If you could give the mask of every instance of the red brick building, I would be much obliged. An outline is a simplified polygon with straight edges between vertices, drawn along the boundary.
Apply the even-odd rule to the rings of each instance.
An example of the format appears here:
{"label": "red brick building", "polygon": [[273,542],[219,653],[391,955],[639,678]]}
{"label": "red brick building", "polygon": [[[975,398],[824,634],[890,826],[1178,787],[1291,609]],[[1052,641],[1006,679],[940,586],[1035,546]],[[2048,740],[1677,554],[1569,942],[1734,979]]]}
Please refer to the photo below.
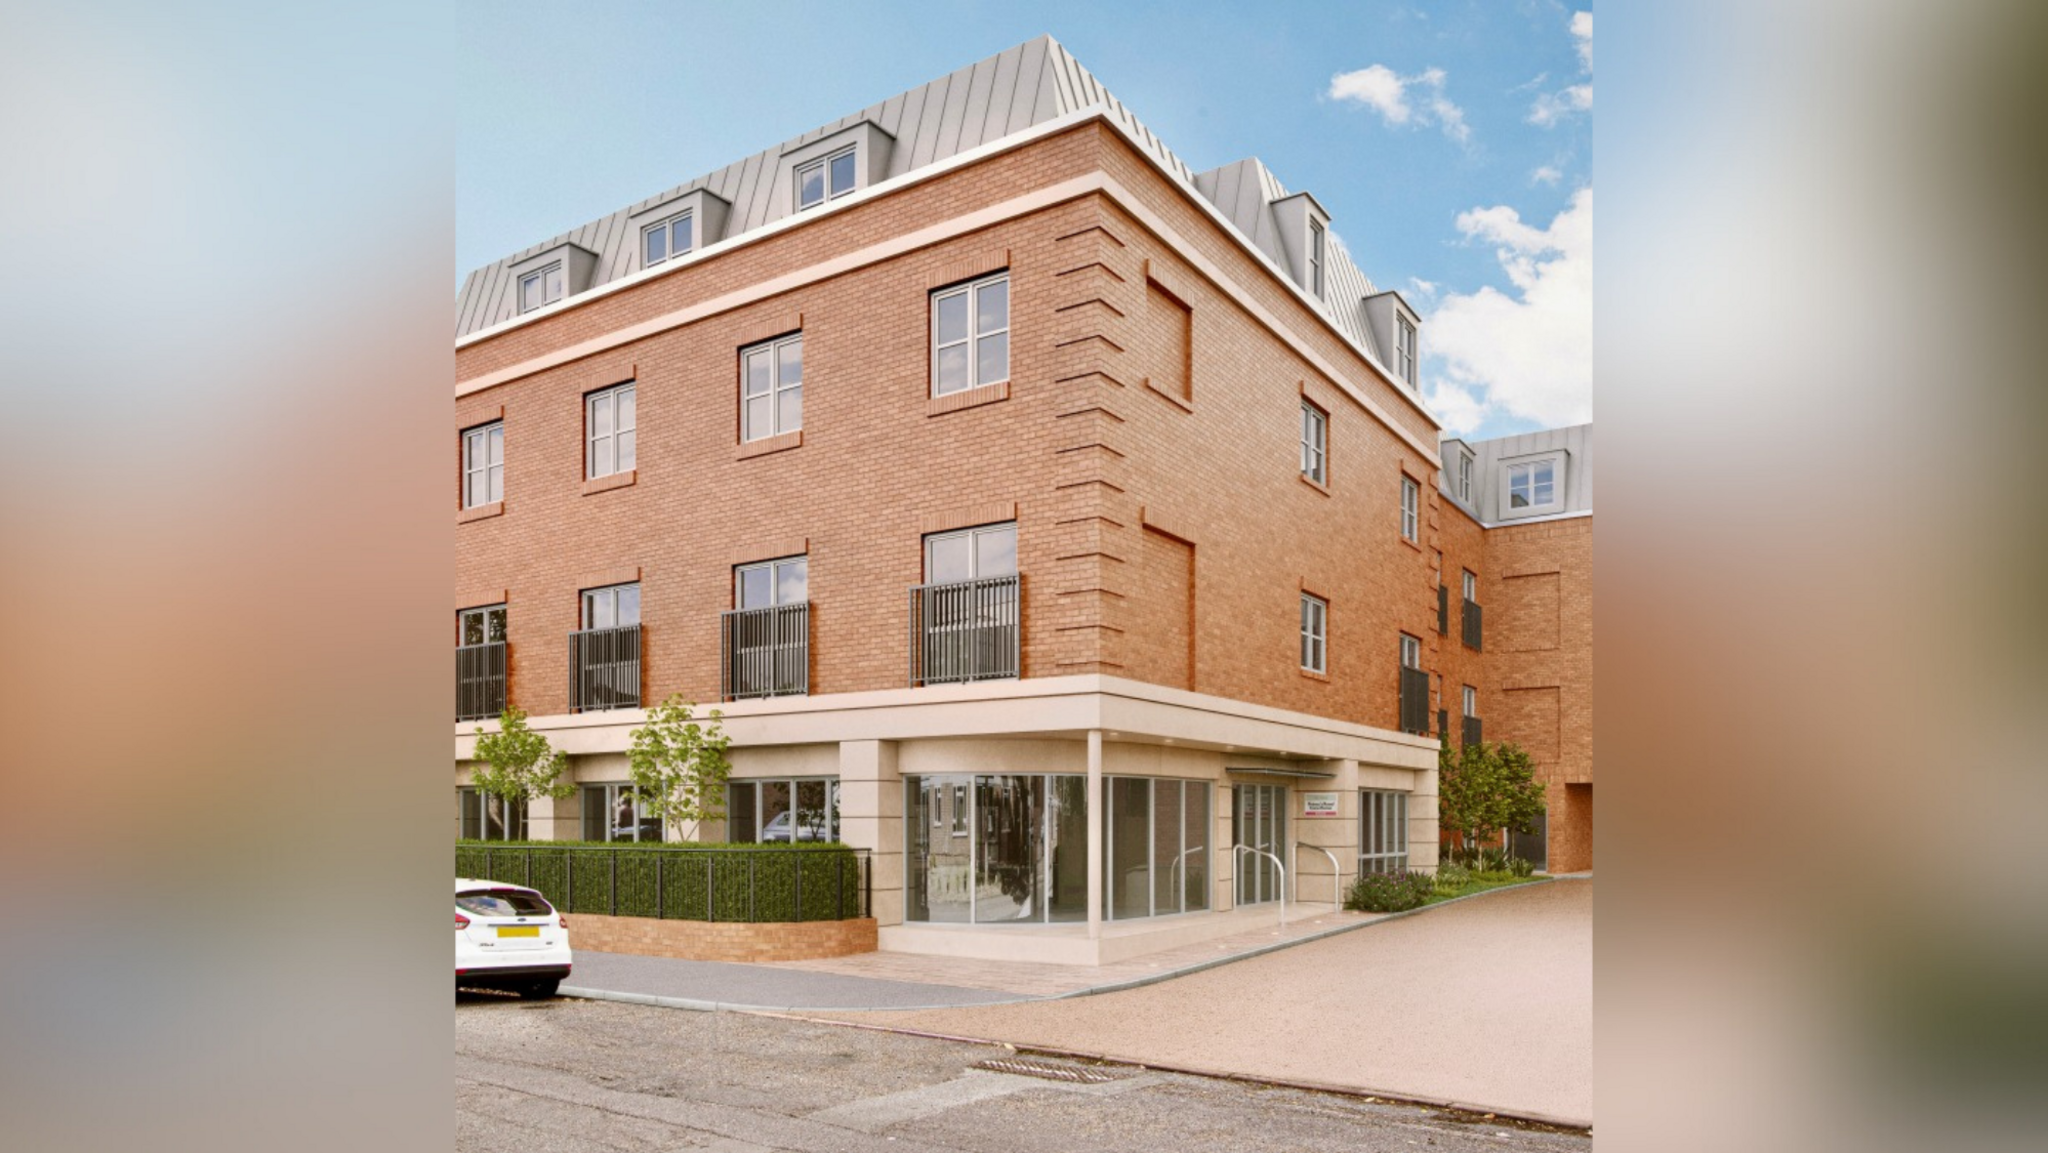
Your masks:
{"label": "red brick building", "polygon": [[[1237,929],[1288,899],[1325,902],[1361,868],[1434,867],[1438,555],[1459,532],[1498,545],[1440,494],[1438,428],[1415,391],[1418,317],[1354,266],[1313,196],[1288,193],[1256,159],[1197,173],[1176,157],[1056,43],[1041,37],[473,272],[459,299],[455,412],[458,828],[465,835],[603,839],[656,835],[632,808],[623,752],[645,704],[676,695],[724,709],[735,771],[730,814],[703,839],[833,838],[871,851],[882,947],[1089,962]],[[477,724],[509,702],[571,757],[579,797],[506,813],[463,788]]]}

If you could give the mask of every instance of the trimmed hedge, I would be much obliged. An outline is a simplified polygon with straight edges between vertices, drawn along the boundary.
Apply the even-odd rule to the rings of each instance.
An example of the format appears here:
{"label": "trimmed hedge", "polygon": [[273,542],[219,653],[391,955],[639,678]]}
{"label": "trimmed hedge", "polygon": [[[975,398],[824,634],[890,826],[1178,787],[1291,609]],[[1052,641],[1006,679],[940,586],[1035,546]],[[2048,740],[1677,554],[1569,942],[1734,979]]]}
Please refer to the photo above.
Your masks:
{"label": "trimmed hedge", "polygon": [[864,916],[863,857],[854,850],[839,844],[784,845],[640,844],[636,843],[457,841],[455,875],[533,887],[563,912],[722,922],[780,922],[838,920]]}

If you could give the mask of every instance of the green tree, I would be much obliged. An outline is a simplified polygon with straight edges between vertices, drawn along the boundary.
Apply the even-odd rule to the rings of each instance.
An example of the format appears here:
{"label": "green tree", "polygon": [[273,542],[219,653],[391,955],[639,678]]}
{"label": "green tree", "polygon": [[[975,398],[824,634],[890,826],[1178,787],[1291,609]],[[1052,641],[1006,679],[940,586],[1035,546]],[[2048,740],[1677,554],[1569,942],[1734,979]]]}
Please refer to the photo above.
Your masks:
{"label": "green tree", "polygon": [[1443,828],[1459,832],[1467,849],[1476,847],[1480,834],[1502,829],[1523,833],[1533,832],[1534,822],[1546,812],[1544,784],[1535,779],[1532,759],[1522,748],[1510,742],[1473,742],[1454,752],[1446,737],[1439,754],[1439,818]]}
{"label": "green tree", "polygon": [[523,710],[508,706],[501,715],[499,732],[488,733],[478,726],[474,757],[478,763],[472,772],[472,782],[480,792],[503,799],[509,805],[542,797],[563,798],[576,791],[573,782],[561,779],[568,764],[566,753],[553,749],[544,736],[529,729]]}
{"label": "green tree", "polygon": [[722,819],[725,815],[726,784],[732,769],[725,753],[731,742],[722,729],[722,713],[713,708],[704,724],[694,719],[694,703],[684,702],[679,693],[649,709],[647,722],[632,732],[628,755],[631,774],[642,810],[661,819],[665,830],[672,824]]}

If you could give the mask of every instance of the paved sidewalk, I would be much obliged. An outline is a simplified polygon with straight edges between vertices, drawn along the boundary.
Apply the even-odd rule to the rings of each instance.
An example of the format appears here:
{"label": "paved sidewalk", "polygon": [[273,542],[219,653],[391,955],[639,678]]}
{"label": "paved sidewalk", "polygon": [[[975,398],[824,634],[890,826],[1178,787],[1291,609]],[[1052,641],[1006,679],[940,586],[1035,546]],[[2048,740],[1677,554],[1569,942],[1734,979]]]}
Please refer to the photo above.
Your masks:
{"label": "paved sidewalk", "polygon": [[985,1004],[1016,999],[1014,993],[808,971],[769,965],[691,961],[579,950],[575,952],[573,973],[561,991],[570,996],[581,995],[690,1008],[791,1009],[904,1009]]}

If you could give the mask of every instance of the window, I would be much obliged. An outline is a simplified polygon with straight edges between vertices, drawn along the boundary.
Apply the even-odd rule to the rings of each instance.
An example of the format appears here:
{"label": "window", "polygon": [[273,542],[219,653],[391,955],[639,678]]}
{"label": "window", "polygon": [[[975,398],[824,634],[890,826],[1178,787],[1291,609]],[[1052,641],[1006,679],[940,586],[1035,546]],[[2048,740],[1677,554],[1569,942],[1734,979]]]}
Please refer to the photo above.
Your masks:
{"label": "window", "polygon": [[728,838],[735,843],[821,843],[839,840],[840,788],[836,778],[731,781],[728,785]]}
{"label": "window", "polygon": [[1458,461],[1457,478],[1457,485],[1460,500],[1469,506],[1472,502],[1472,477],[1474,462],[1472,455],[1468,453],[1460,453]]}
{"label": "window", "polygon": [[684,212],[643,228],[643,267],[652,266],[668,259],[686,254],[693,248],[692,214]]}
{"label": "window", "polygon": [[1401,534],[1404,539],[1414,542],[1418,539],[1419,511],[1419,487],[1413,479],[1403,475],[1401,483]]}
{"label": "window", "polygon": [[1309,225],[1310,231],[1309,257],[1310,273],[1309,280],[1311,293],[1320,300],[1324,297],[1325,233],[1323,226],[1312,220]]}
{"label": "window", "polygon": [[1403,633],[1400,637],[1400,655],[1401,667],[1409,669],[1420,669],[1420,641],[1416,637]]}
{"label": "window", "polygon": [[1359,873],[1401,873],[1408,868],[1406,793],[1372,790],[1360,790],[1360,840]]}
{"label": "window", "polygon": [[849,147],[822,159],[804,165],[796,170],[798,211],[805,210],[852,192],[855,185],[855,148]]}
{"label": "window", "polygon": [[586,630],[636,626],[640,623],[640,588],[636,583],[586,590],[582,594],[582,628]]}
{"label": "window", "polygon": [[1326,456],[1327,448],[1327,417],[1324,412],[1305,399],[1302,403],[1301,459],[1302,475],[1318,484],[1327,484]]}
{"label": "window", "polygon": [[940,396],[1009,379],[1009,281],[1007,272],[976,282],[939,291],[932,295],[933,395]]}
{"label": "window", "polygon": [[1468,570],[1464,570],[1462,574],[1463,582],[1463,599],[1467,602],[1476,603],[1477,599],[1478,579],[1475,574]]}
{"label": "window", "polygon": [[459,838],[473,840],[528,840],[527,804],[523,801],[508,802],[503,798],[484,793],[474,788],[460,788],[458,792]]}
{"label": "window", "polygon": [[796,557],[740,566],[735,569],[735,604],[738,609],[755,609],[797,604],[807,601],[807,557]]}
{"label": "window", "polygon": [[503,643],[506,638],[506,606],[502,604],[464,610],[458,614],[458,646],[464,646]]}
{"label": "window", "polygon": [[1546,506],[1556,503],[1554,462],[1547,460],[1507,466],[1509,501],[1511,509],[1526,509]]}
{"label": "window", "polygon": [[582,838],[588,841],[660,841],[664,839],[661,818],[645,811],[634,785],[623,783],[585,786],[582,790]]}
{"label": "window", "polygon": [[564,286],[563,265],[556,263],[521,277],[519,289],[519,312],[525,313],[556,302],[562,298]]}
{"label": "window", "polygon": [[1327,602],[1310,594],[1301,593],[1301,666],[1305,671],[1325,674],[1327,662]]}
{"label": "window", "polygon": [[1417,382],[1416,366],[1417,346],[1417,334],[1415,326],[1405,317],[1397,315],[1397,366],[1400,376],[1412,386]]}
{"label": "window", "polygon": [[1175,914],[1209,908],[1208,870],[1213,823],[1210,819],[1210,791],[1208,782],[1130,777],[1106,777],[1102,794],[1106,803],[1101,824],[1104,892],[1102,906],[1107,919],[1119,920]]}
{"label": "window", "polygon": [[933,535],[926,537],[926,582],[932,584],[952,583],[1017,575],[1016,524],[1007,523]]}
{"label": "window", "polygon": [[802,333],[791,335],[742,350],[742,441],[750,441],[799,430],[802,416],[803,352]]}
{"label": "window", "polygon": [[1478,716],[1477,707],[1477,691],[1475,687],[1467,685],[1462,688],[1462,716],[1466,718],[1474,718]]}
{"label": "window", "polygon": [[1078,775],[962,774],[904,777],[905,920],[911,922],[1003,924],[1086,921],[1088,901],[1086,777]]}
{"label": "window", "polygon": [[464,431],[463,436],[463,508],[473,508],[503,500],[503,426],[501,421]]}
{"label": "window", "polygon": [[592,479],[633,470],[636,466],[636,388],[632,381],[624,384],[589,394],[586,398],[587,478]]}

